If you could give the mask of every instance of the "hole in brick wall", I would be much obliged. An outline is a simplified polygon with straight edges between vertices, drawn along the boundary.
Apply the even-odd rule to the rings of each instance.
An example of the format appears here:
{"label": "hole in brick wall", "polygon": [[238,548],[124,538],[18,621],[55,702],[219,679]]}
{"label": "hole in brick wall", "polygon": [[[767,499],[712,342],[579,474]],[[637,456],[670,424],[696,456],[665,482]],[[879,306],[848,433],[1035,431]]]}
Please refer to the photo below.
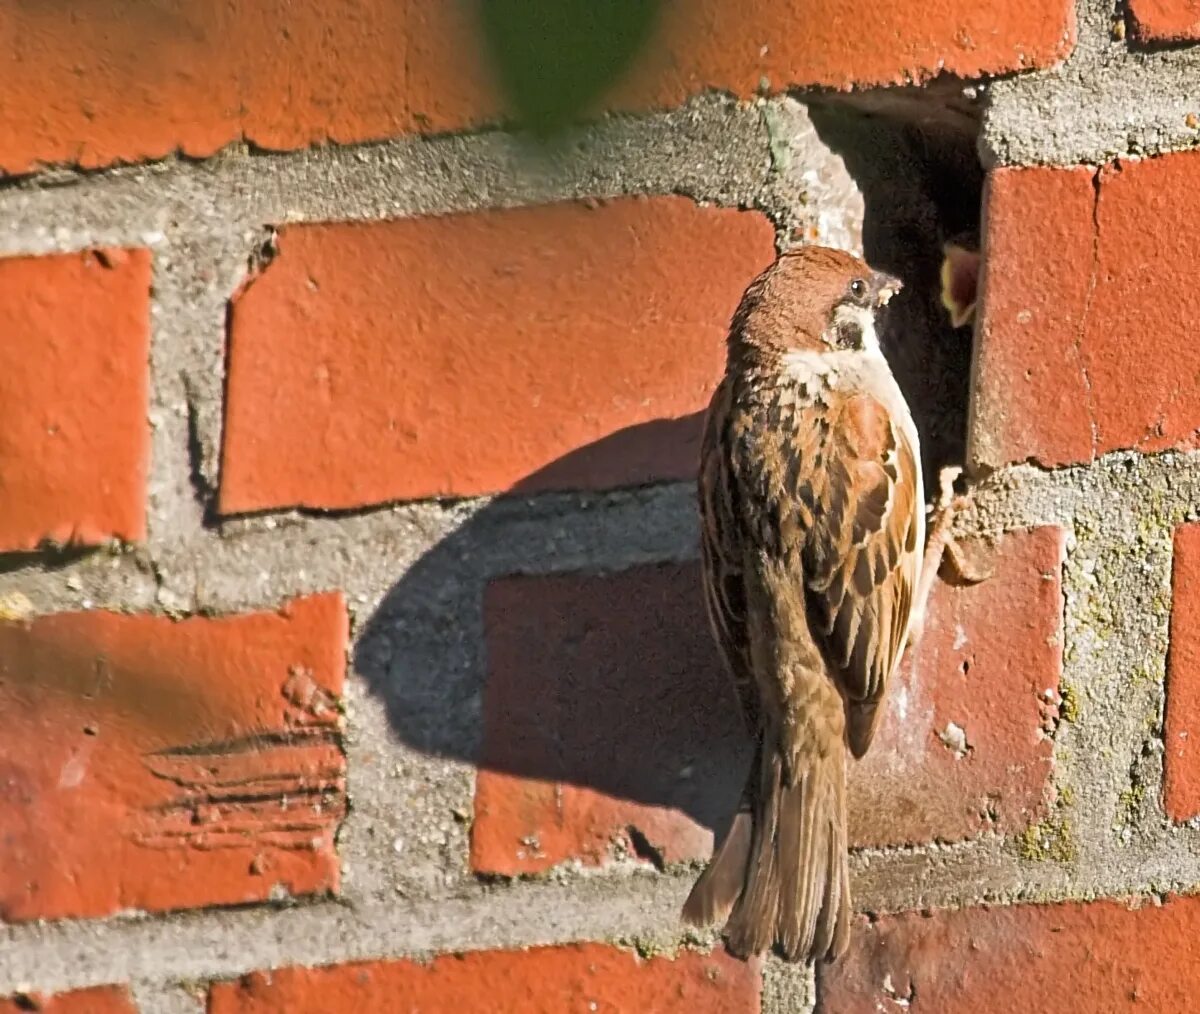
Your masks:
{"label": "hole in brick wall", "polygon": [[665,861],[662,849],[654,845],[643,831],[634,825],[629,825],[626,829],[630,844],[637,858],[648,863],[661,872],[665,869]]}
{"label": "hole in brick wall", "polygon": [[977,248],[984,173],[975,150],[981,118],[977,96],[950,80],[919,89],[891,89],[811,101],[810,114],[821,139],[841,156],[864,197],[863,247],[868,262],[905,280],[905,289],[895,303],[894,325],[886,352],[916,419],[921,438],[927,492],[932,496],[940,466],[964,462],[973,336],[970,325],[954,329],[940,300],[943,247],[947,240],[964,237]]}

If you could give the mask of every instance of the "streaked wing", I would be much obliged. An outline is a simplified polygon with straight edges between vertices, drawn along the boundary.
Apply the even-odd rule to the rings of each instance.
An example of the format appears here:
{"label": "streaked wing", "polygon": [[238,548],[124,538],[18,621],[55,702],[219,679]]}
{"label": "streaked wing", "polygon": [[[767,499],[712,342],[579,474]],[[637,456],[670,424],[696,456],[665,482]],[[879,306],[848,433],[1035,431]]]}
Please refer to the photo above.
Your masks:
{"label": "streaked wing", "polygon": [[759,696],[750,665],[747,629],[746,596],[742,567],[739,492],[732,473],[730,454],[732,411],[732,386],[727,378],[715,391],[708,411],[702,446],[698,490],[701,518],[701,541],[706,607],[719,647],[731,674],[748,730],[757,734],[760,712]]}
{"label": "streaked wing", "polygon": [[915,450],[881,403],[869,395],[859,394],[847,401],[830,431],[826,466],[817,479],[816,499],[825,509],[815,512],[813,527],[805,544],[804,561],[812,624],[847,701],[847,738],[854,756],[862,756],[870,745],[879,715],[878,707],[905,644],[918,568],[921,500]]}

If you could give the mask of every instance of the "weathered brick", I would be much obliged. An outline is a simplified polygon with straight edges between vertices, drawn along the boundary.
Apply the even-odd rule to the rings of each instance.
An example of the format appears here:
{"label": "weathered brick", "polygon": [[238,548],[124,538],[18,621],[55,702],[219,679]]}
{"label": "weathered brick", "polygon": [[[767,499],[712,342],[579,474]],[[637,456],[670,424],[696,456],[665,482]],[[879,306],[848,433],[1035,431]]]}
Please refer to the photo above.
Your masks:
{"label": "weathered brick", "polygon": [[285,1010],[292,1014],[356,1014],[361,1011],[392,1010],[401,997],[405,1011],[487,1011],[496,1014],[554,1014],[564,1011],[652,1011],[662,1014],[730,1014],[759,1011],[760,969],[757,962],[740,962],[721,952],[706,954],[684,951],[674,959],[662,957],[644,960],[630,952],[594,943],[516,951],[473,952],[440,957],[426,964],[408,961],[368,962],[314,969],[292,968],[251,974],[235,983],[215,983],[210,990],[209,1014],[257,1014]]}
{"label": "weathered brick", "polygon": [[[722,826],[735,807],[749,756],[748,742],[704,618],[697,565],[639,567],[616,575],[517,577],[491,583],[485,597],[488,673],[484,704],[484,737],[476,790],[471,856],[473,869],[511,875],[541,871],[571,858],[594,864],[627,852],[666,862],[707,856],[713,842],[707,827]],[[1061,570],[1064,542],[1062,530],[1046,528],[1006,535],[995,549],[993,577],[974,587],[937,586],[923,638],[890,689],[886,716],[868,758],[851,767],[850,814],[852,843],[877,846],[968,838],[984,830],[1012,833],[1036,821],[1044,811],[1052,757],[1049,737],[1061,668]]]}
{"label": "weathered brick", "polygon": [[617,89],[626,103],[642,104],[651,95],[658,104],[672,104],[707,87],[727,90],[748,98],[766,81],[772,89],[816,85],[845,89],[857,86],[923,82],[943,73],[971,77],[1052,65],[1072,50],[1075,38],[1075,9],[1069,0],[1005,3],[1001,0],[880,3],[869,0],[704,0],[698,3],[668,3],[661,6],[661,22],[630,82]]}
{"label": "weathered brick", "polygon": [[0,1014],[26,1014],[32,1010],[41,1014],[137,1014],[137,1009],[126,988],[117,986],[102,986],[46,996],[41,994],[24,994],[10,998],[0,998]]}
{"label": "weathered brick", "polygon": [[1065,553],[1065,533],[1059,528],[1045,527],[1003,535],[986,563],[995,570],[983,583],[967,587],[935,584],[925,629],[915,649],[909,652],[889,691],[886,713],[869,754],[850,768],[850,836],[854,845],[883,846],[938,840],[960,840],[985,831],[1013,834],[1043,817],[1052,765],[1051,731],[1056,721],[1063,648],[1061,571]]}
{"label": "weathered brick", "polygon": [[73,162],[86,167],[165,156],[177,150],[201,157],[245,136],[268,148],[290,148],[328,140],[353,141],[411,130],[414,122],[405,86],[408,3],[385,0],[350,0],[334,10],[313,0],[194,0],[186,4],[148,3],[132,5],[96,3],[77,8],[40,4],[6,4],[0,14],[0,53],[10,71],[0,103],[0,167],[10,172],[29,171],[41,163]]}
{"label": "weathered brick", "polygon": [[[501,120],[512,113],[494,68],[513,61],[528,66],[590,67],[598,50],[623,45],[630,26],[615,22],[613,39],[597,38],[598,25],[584,16],[564,19],[580,31],[560,37],[549,31],[547,20],[564,21],[543,5],[511,4],[485,21],[478,4],[425,0],[344,0],[335,10],[314,0],[195,0],[188,4],[91,5],[69,9],[53,4],[6,4],[0,13],[0,56],[10,70],[0,102],[0,170],[24,173],[43,163],[73,162],[87,167],[164,156],[178,150],[202,157],[242,137],[268,148],[293,148],[327,141],[352,142],[411,132],[456,130]],[[862,85],[924,80],[944,72],[967,77],[1049,65],[1069,53],[1076,32],[1071,1],[1007,3],[1002,0],[911,2],[880,6],[868,0],[700,0],[662,4],[648,23],[652,28],[626,61],[616,60],[616,75],[601,75],[592,109],[668,106],[709,88],[752,97],[765,77],[777,91],[789,85]],[[502,33],[495,30],[495,17],[524,20]],[[514,51],[506,38],[535,48]]]}
{"label": "weathered brick", "polygon": [[839,963],[818,967],[818,1013],[823,1014],[875,1014],[880,1011],[937,1014],[949,1011],[1054,1011],[1063,1014],[1134,1011],[1181,1011],[1190,1009],[1200,985],[1200,967],[1193,956],[1200,925],[1200,897],[1128,903],[1117,901],[983,908],[860,919],[853,928],[851,950]]}
{"label": "weathered brick", "polygon": [[[698,416],[681,428],[675,420],[698,414],[722,370],[725,328],[747,282],[774,258],[773,229],[761,214],[700,207],[681,197],[568,204],[388,222],[298,226],[281,229],[276,259],[238,295],[233,306],[220,508],[227,513],[288,506],[342,508],[400,499],[553,488],[603,488],[693,475],[700,428]],[[603,440],[620,442],[621,453],[590,449]]]}
{"label": "weathered brick", "polygon": [[488,666],[481,770],[477,776],[470,859],[475,870],[511,874],[540,871],[573,856],[598,864],[615,853],[652,855],[647,846],[669,863],[710,853],[713,839],[707,828],[734,812],[750,753],[734,696],[714,648],[704,612],[698,567],[662,564],[604,576],[514,577],[490,583],[484,599]]}
{"label": "weathered brick", "polygon": [[1191,336],[1200,308],[1200,293],[1191,282],[1191,267],[1200,257],[1200,237],[1191,226],[1190,206],[1200,181],[1200,153],[1189,152],[1115,164],[1099,169],[1022,168],[994,171],[986,200],[982,314],[970,435],[972,460],[985,468],[1028,459],[1049,466],[1086,462],[1105,452],[1126,448],[1149,451],[1194,446],[1200,429],[1200,348]]}
{"label": "weathered brick", "polygon": [[1141,41],[1158,42],[1175,42],[1200,41],[1200,5],[1194,0],[1130,0],[1128,8],[1132,17],[1134,36]]}
{"label": "weathered brick", "polygon": [[147,404],[151,257],[147,251],[110,249],[67,255],[0,259],[0,444],[0,551],[33,549],[41,542],[93,544],[114,536],[131,541],[143,537],[145,529],[145,483],[149,446]]}
{"label": "weathered brick", "polygon": [[337,888],[338,869],[332,840],[344,807],[344,764],[337,735],[336,695],[341,692],[348,632],[347,616],[340,594],[298,598],[278,612],[183,620],[95,611],[49,615],[24,623],[0,623],[0,837],[5,858],[0,867],[0,918],[11,921],[259,901],[280,889],[299,894]]}
{"label": "weathered brick", "polygon": [[1167,672],[1165,720],[1164,803],[1167,813],[1178,822],[1200,817],[1200,668],[1200,523],[1177,528],[1174,539],[1173,592]]}

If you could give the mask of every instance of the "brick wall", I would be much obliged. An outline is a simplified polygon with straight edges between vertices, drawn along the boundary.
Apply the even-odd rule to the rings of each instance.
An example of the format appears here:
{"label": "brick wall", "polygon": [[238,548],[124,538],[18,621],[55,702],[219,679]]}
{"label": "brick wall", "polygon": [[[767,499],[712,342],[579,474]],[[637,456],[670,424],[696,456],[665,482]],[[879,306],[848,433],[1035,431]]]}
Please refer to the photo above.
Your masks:
{"label": "brick wall", "polygon": [[[1194,195],[1200,182],[1200,49],[1196,4],[1178,0],[932,3],[801,0],[630,4],[638,45],[569,112],[579,125],[540,143],[514,125],[550,93],[522,5],[363,0],[346,3],[94,3],[0,5],[0,51],[13,71],[0,103],[0,901],[0,1010],[183,1012],[421,1010],[810,1011],[1066,1010],[1182,1009],[1200,985],[1194,950],[1200,865],[1200,367]],[[925,636],[898,673],[875,748],[850,774],[852,869],[859,913],[847,958],[813,974],[769,959],[743,963],[677,922],[678,907],[735,801],[749,756],[700,605],[693,475],[702,407],[722,365],[724,328],[746,282],[797,241],[855,248],[907,280],[896,366],[922,426],[927,463],[965,462],[976,498],[960,535],[991,576],[973,587],[937,585]],[[941,240],[965,227],[982,230],[982,298],[974,333],[950,330],[936,302]],[[604,25],[545,7],[560,56],[585,54]]]}

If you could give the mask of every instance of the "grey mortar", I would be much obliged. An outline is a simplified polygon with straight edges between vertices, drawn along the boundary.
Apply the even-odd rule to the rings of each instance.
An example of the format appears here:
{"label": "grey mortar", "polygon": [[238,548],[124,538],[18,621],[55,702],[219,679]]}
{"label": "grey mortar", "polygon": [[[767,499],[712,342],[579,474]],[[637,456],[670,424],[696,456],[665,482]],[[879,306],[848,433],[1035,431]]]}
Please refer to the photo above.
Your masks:
{"label": "grey mortar", "polygon": [[160,980],[137,980],[132,985],[131,993],[140,1014],[206,1014],[206,988],[198,983],[164,983]]}

